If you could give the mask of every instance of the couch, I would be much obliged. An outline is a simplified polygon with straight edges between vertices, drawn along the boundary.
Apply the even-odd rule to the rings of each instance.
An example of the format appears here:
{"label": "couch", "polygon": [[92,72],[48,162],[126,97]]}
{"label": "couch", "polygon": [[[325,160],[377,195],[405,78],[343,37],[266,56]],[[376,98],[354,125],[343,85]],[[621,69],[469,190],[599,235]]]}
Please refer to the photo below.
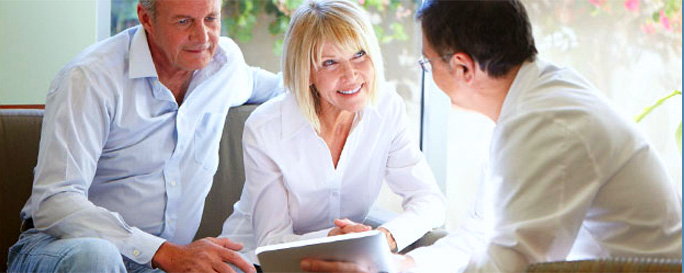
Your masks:
{"label": "couch", "polygon": [[[6,271],[7,257],[8,248],[15,243],[19,236],[21,223],[19,215],[21,209],[31,193],[33,177],[33,169],[36,164],[42,123],[43,110],[29,109],[0,109],[0,252],[0,272]],[[232,206],[239,198],[244,181],[241,140],[244,121],[257,105],[245,105],[233,108],[229,111],[220,145],[219,165],[212,188],[206,199],[205,208],[201,223],[195,238],[201,238],[220,234],[224,220],[232,213]],[[407,248],[404,252],[419,246],[428,245],[446,234],[443,230],[436,230],[427,234],[417,242]],[[392,214],[380,209],[374,209],[366,223],[375,226],[391,218]]]}

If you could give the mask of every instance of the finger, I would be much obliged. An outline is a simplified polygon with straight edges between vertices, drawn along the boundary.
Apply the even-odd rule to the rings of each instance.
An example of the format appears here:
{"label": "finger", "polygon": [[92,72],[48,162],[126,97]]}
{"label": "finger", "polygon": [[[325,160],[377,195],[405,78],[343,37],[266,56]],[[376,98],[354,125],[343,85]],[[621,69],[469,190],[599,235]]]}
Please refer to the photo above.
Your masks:
{"label": "finger", "polygon": [[359,224],[355,224],[353,225],[349,225],[341,229],[344,234],[351,233],[362,232],[371,230],[371,227],[365,225]]}
{"label": "finger", "polygon": [[212,263],[212,268],[216,271],[214,272],[227,273],[236,273],[226,262],[222,261],[215,261],[213,262]]}
{"label": "finger", "polygon": [[328,234],[328,236],[334,236],[342,234],[341,231],[342,230],[338,227],[334,227],[336,228],[331,229]]}
{"label": "finger", "polygon": [[208,238],[213,242],[225,248],[227,248],[231,250],[238,251],[242,249],[243,245],[240,243],[231,241],[231,240],[225,237],[221,237],[219,238]]}
{"label": "finger", "polygon": [[319,260],[307,259],[303,259],[300,264],[301,269],[308,272],[368,272],[360,266],[352,263],[344,262],[330,262]]}
{"label": "finger", "polygon": [[334,224],[338,227],[342,228],[346,226],[351,224],[355,224],[355,223],[347,218],[342,218],[344,219],[336,219],[334,220]]}
{"label": "finger", "polygon": [[252,264],[244,259],[236,252],[228,250],[226,250],[221,252],[223,261],[230,263],[234,265],[244,272],[248,273],[255,272],[256,272],[256,270]]}

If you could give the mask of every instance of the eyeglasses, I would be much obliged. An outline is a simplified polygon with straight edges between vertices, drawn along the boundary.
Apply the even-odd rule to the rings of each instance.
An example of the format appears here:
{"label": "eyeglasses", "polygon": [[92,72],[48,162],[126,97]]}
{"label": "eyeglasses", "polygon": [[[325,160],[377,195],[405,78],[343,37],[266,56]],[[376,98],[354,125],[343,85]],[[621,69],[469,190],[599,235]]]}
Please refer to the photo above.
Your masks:
{"label": "eyeglasses", "polygon": [[444,59],[445,60],[452,55],[454,54],[452,52],[451,54],[447,54],[442,56],[437,57],[428,59],[424,55],[419,58],[418,63],[424,72],[428,73],[432,71],[431,64],[430,62],[435,59],[440,58]]}

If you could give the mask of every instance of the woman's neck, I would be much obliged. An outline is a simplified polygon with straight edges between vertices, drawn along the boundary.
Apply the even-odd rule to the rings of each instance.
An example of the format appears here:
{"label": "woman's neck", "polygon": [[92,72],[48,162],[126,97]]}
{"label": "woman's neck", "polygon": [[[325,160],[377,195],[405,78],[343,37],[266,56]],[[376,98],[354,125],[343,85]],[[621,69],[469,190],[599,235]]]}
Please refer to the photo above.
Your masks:
{"label": "woman's neck", "polygon": [[328,109],[321,109],[319,114],[320,130],[319,135],[326,143],[330,151],[334,167],[336,168],[340,157],[353,123],[355,116],[354,112],[339,110],[332,111]]}

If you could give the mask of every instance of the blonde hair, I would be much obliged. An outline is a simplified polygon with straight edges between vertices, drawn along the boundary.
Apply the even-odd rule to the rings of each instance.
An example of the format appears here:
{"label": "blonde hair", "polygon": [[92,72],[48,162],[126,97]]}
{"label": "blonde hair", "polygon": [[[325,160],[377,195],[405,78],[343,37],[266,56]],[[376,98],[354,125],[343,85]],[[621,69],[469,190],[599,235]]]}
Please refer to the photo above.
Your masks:
{"label": "blonde hair", "polygon": [[378,86],[384,79],[383,62],[378,42],[368,15],[363,9],[353,2],[345,0],[313,0],[303,4],[294,12],[284,39],[282,65],[284,85],[294,95],[299,109],[310,122],[316,131],[320,131],[320,122],[317,114],[320,106],[320,99],[311,85],[310,79],[312,71],[320,61],[323,43],[328,42],[334,44],[344,51],[355,51],[364,50],[370,58],[375,71],[369,91],[370,103],[375,104],[377,99]]}

